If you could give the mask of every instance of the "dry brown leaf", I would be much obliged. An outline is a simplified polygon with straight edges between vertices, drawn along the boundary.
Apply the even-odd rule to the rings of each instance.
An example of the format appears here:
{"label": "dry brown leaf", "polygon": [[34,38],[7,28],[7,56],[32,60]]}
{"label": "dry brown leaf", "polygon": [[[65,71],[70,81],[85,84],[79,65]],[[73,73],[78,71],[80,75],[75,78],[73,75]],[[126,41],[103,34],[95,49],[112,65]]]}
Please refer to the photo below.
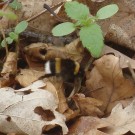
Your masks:
{"label": "dry brown leaf", "polygon": [[110,0],[112,1],[107,1],[103,2],[103,6],[101,2],[101,4],[102,8],[105,4],[106,5],[113,3],[117,4],[119,8],[119,10],[116,14],[116,15],[107,20],[102,20],[104,21],[100,22],[102,29],[103,29],[106,41],[116,43],[112,45],[117,46],[119,43],[119,45],[127,47],[133,50],[135,50],[134,44],[135,42],[135,30],[133,26],[134,26],[135,22],[134,19],[135,21],[134,12],[135,14],[134,5],[134,1],[130,0],[118,0],[120,1],[114,0]]}
{"label": "dry brown leaf", "polygon": [[29,1],[30,0],[18,0],[18,3],[19,1],[22,5],[22,7],[21,12],[24,13],[24,18],[26,18],[24,19],[29,18],[38,13],[44,9],[43,6],[45,3],[49,5],[50,7],[52,4],[52,0],[45,0],[47,1],[41,0],[35,0],[37,1],[33,0]]}
{"label": "dry brown leaf", "polygon": [[94,129],[89,131],[85,133],[83,134],[85,135],[109,135],[111,134],[107,134],[101,131]]}
{"label": "dry brown leaf", "polygon": [[45,69],[43,68],[45,57],[46,52],[48,47],[48,45],[43,43],[34,43],[30,45],[25,47],[24,50],[25,55],[27,62],[29,66],[29,68],[37,70],[41,70]]}
{"label": "dry brown leaf", "polygon": [[[21,15],[22,14],[24,19],[27,19],[32,17],[38,14],[42,11],[45,10],[43,7],[44,4],[46,4],[50,6],[51,7],[56,7],[55,9],[60,6],[56,6],[61,2],[63,2],[66,0],[58,0],[55,2],[52,1],[54,0],[45,0],[47,1],[41,0],[35,0],[37,1],[33,0],[31,1],[27,0],[23,1],[24,0],[18,0],[22,3],[23,7],[21,11]],[[37,31],[38,30],[41,34],[41,32],[44,33],[50,33],[52,28],[55,23],[57,23],[57,20],[51,16],[51,15],[47,10],[46,13],[43,14],[39,16],[35,19],[32,21],[31,21],[29,25]]]}
{"label": "dry brown leaf", "polygon": [[37,79],[44,75],[44,71],[38,71],[30,69],[21,69],[21,71],[16,77],[16,81],[18,81],[21,86],[25,87],[29,85],[33,82],[37,80],[39,80]]}
{"label": "dry brown leaf", "polygon": [[132,68],[135,69],[135,60],[134,60],[127,56],[112,48],[108,46],[105,46],[103,52],[103,54],[112,53],[114,53],[115,56],[119,58],[119,63],[121,68],[127,68],[128,66],[127,61],[129,61],[131,65]]}
{"label": "dry brown leaf", "polygon": [[[19,21],[24,20],[30,19],[34,17],[36,15],[37,15],[39,16],[37,17],[31,21],[30,20],[29,26],[34,30],[37,32],[37,31],[41,33],[41,32],[44,33],[50,33],[51,29],[53,28],[54,24],[58,22],[54,17],[52,17],[50,13],[46,10],[46,12],[41,15],[38,15],[38,14],[42,12],[44,10],[45,10],[43,6],[45,4],[46,4],[51,7],[56,7],[52,9],[54,9],[58,8],[60,6],[59,3],[66,1],[64,0],[58,0],[55,2],[52,0],[30,0],[32,1],[26,0],[18,0],[18,3],[19,1],[22,5],[22,7],[21,9],[16,11],[17,16]],[[0,21],[1,24],[3,24],[3,27],[6,29],[10,27],[13,27],[13,25],[16,25],[16,21],[11,21],[10,19],[10,22],[7,18],[3,17]],[[7,8],[6,11],[11,11],[11,8]]]}
{"label": "dry brown leaf", "polygon": [[69,109],[68,106],[65,95],[64,94],[64,89],[65,89],[63,84],[63,80],[56,77],[53,77],[51,81],[51,82],[54,86],[57,91],[59,102],[58,111],[63,114],[65,112]]}
{"label": "dry brown leaf", "polygon": [[75,100],[76,105],[80,110],[82,115],[97,116],[99,116],[103,115],[103,112],[98,108],[101,107],[103,103],[101,103],[103,102],[96,99],[88,97],[84,97],[86,96],[82,94],[76,94],[73,98],[74,102]]}
{"label": "dry brown leaf", "polygon": [[15,81],[14,77],[7,75],[8,76],[4,75],[6,76],[0,78],[0,88],[5,87],[11,86],[11,85],[15,83]]}
{"label": "dry brown leaf", "polygon": [[[101,109],[106,110],[108,109],[110,105],[113,106],[113,102],[117,101],[134,96],[135,92],[135,87],[132,81],[125,78],[124,77],[122,73],[122,71],[119,64],[119,58],[114,56],[115,55],[106,55],[102,57],[94,62],[95,66],[87,77],[86,86],[92,96],[93,97],[102,101],[103,101],[103,106],[105,106]],[[109,113],[112,110],[108,110]]]}
{"label": "dry brown leaf", "polygon": [[17,73],[17,54],[13,52],[9,52],[9,53],[7,57],[6,62],[4,64],[3,68],[1,72],[1,75],[9,74],[13,74],[13,75]]}
{"label": "dry brown leaf", "polygon": [[31,92],[29,91],[33,92],[36,91],[36,90],[41,88],[43,91],[43,89],[52,93],[56,98],[57,100],[58,98],[58,97],[56,89],[52,83],[46,79],[44,80],[39,80],[35,82],[34,82],[30,85],[24,88],[23,88],[16,90],[13,91],[17,92],[29,92],[27,91]]}
{"label": "dry brown leaf", "polygon": [[15,133],[9,133],[6,135],[18,135]]}
{"label": "dry brown leaf", "polygon": [[31,90],[32,91],[36,91],[37,89],[45,87],[47,85],[41,80],[37,80],[39,81],[34,82],[30,85],[24,88],[18,89],[20,90],[14,90],[17,92],[25,92]]}
{"label": "dry brown leaf", "polygon": [[47,90],[53,93],[53,95],[55,95],[58,99],[59,103],[57,111],[58,109],[58,113],[59,112],[65,115],[67,121],[72,119],[78,116],[79,115],[79,111],[77,110],[74,111],[69,108],[67,102],[66,98],[64,94],[64,90],[63,81],[58,78],[54,77],[53,76],[50,80],[52,81],[45,80],[47,81],[44,81],[46,84],[45,90]]}
{"label": "dry brown leaf", "polygon": [[48,44],[42,43],[34,43],[30,44],[30,45],[25,47],[24,50],[25,55],[26,53],[26,57],[28,55],[30,58],[31,56],[31,61],[36,62],[39,60],[45,60],[45,55],[47,50],[49,46]]}
{"label": "dry brown leaf", "polygon": [[134,116],[135,112],[135,100],[133,100],[133,101],[130,105],[123,109],[122,104],[118,104],[113,108],[111,113],[109,117],[105,118],[103,118],[101,119],[109,123],[110,123],[110,127],[109,125],[106,130],[103,131],[105,132],[112,135],[120,135],[125,134],[129,131],[133,133],[134,135],[135,133],[135,114]]}
{"label": "dry brown leaf", "polygon": [[[69,58],[79,62],[81,61],[83,56],[84,56],[84,49],[81,44],[79,39],[77,39],[75,40],[69,44],[68,44],[64,47],[58,47],[45,44],[41,43],[35,43],[28,46],[24,48],[24,50],[28,64],[29,64],[30,68],[35,68],[35,64],[34,67],[31,63],[31,62],[34,63],[40,60],[41,61],[46,61],[57,57],[64,58],[64,59]],[[38,67],[37,65],[36,69]]]}
{"label": "dry brown leaf", "polygon": [[8,56],[7,57],[6,61],[3,66],[3,68],[1,72],[1,75],[4,77],[0,78],[0,88],[7,86],[11,86],[14,82],[15,84],[15,78],[14,80],[15,76],[15,75],[17,72],[17,54],[14,52],[9,52]]}
{"label": "dry brown leaf", "polygon": [[106,0],[104,0],[90,0],[93,2],[102,2]]}
{"label": "dry brown leaf", "polygon": [[46,85],[44,89],[50,92],[55,96],[56,96],[57,100],[58,98],[58,94],[56,89],[54,85],[55,84],[53,84],[48,80],[43,80]]}
{"label": "dry brown leaf", "polygon": [[[4,133],[9,133],[13,132],[16,133],[21,134],[38,135],[42,133],[42,130],[44,126],[52,125],[56,125],[56,124],[61,126],[63,131],[63,134],[67,133],[68,130],[65,124],[65,118],[63,115],[56,111],[56,109],[58,106],[58,100],[54,97],[52,93],[40,89],[35,91],[34,92],[27,95],[21,95],[15,94],[13,89],[11,88],[4,88],[0,89],[0,99],[1,97],[0,106],[0,131]],[[54,115],[54,119],[52,120],[43,120],[41,115],[33,111],[38,107],[41,107],[46,113],[47,109],[49,111]]]}
{"label": "dry brown leaf", "polygon": [[[133,29],[133,27],[135,24],[135,18],[133,14],[129,15],[123,18],[116,22],[111,24],[106,35],[106,40],[112,42],[113,42],[120,45],[130,48],[130,49],[135,50],[134,44],[135,42],[135,36],[134,32],[135,34],[135,29]],[[130,12],[132,12],[131,10]]]}
{"label": "dry brown leaf", "polygon": [[78,116],[79,116],[80,111],[78,110],[71,110],[70,108],[64,112],[65,118],[66,116],[67,121],[72,120]]}
{"label": "dry brown leaf", "polygon": [[[100,128],[104,128],[108,126],[109,124],[103,120],[95,117],[89,116],[85,117],[82,117],[77,120],[70,128],[69,126],[69,131],[68,135],[74,135],[72,134],[76,135],[80,135],[78,134],[82,135],[89,135],[86,133],[92,132],[93,134],[90,134],[90,135],[93,135],[95,134],[93,133],[97,133],[97,131],[101,132],[98,130]],[[100,135],[109,135],[107,134],[106,134],[102,132],[101,131],[102,134]]]}
{"label": "dry brown leaf", "polygon": [[[40,80],[39,80],[35,82],[34,82],[30,85],[24,88],[22,88],[18,90],[14,90],[15,92],[19,92],[20,94],[20,92],[35,91],[38,89],[42,88],[43,91],[43,89],[50,92],[56,97],[57,101],[58,102],[59,102],[57,110],[61,113],[65,115],[67,121],[68,120],[72,119],[79,115],[79,111],[74,111],[70,109],[69,109],[67,104],[66,99],[63,92],[64,90],[64,88],[62,84],[64,82],[56,81],[54,78],[52,80],[53,84],[47,79],[42,80],[44,81]],[[47,127],[44,129],[48,130],[53,127],[55,126],[49,127],[51,126]]]}
{"label": "dry brown leaf", "polygon": [[80,40],[81,39],[75,39],[75,40],[71,42],[71,43],[66,45],[64,49],[65,49],[65,53],[69,54],[68,55],[67,57],[76,61],[81,62],[82,59],[84,55],[84,48],[81,43]]}
{"label": "dry brown leaf", "polygon": [[120,105],[121,103],[124,108],[128,106],[130,103],[131,105],[131,103],[134,99],[134,97],[131,98],[125,99],[118,101],[113,102],[113,104],[111,104],[108,106],[108,110],[112,110],[113,107],[120,103]]}
{"label": "dry brown leaf", "polygon": [[[9,133],[6,135],[25,135],[23,134],[19,134],[13,133]],[[4,135],[5,135],[5,134],[4,133]]]}

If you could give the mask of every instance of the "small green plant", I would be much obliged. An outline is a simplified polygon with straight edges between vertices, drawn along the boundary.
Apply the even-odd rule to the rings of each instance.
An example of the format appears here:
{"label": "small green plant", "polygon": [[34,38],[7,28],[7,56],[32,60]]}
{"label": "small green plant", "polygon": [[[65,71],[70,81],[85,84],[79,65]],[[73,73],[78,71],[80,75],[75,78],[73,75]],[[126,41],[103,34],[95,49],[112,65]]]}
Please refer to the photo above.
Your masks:
{"label": "small green plant", "polygon": [[[0,10],[0,17],[5,17],[10,20],[16,20],[17,19],[17,15],[10,11],[6,11]],[[2,23],[0,23],[0,30],[2,34],[3,38],[3,42],[5,43],[5,46],[4,46],[6,50],[6,54],[8,55],[8,48],[6,42],[4,31]],[[10,38],[6,39],[9,40],[9,39]],[[1,39],[0,41],[1,43]],[[11,41],[10,40],[10,42],[11,42]]]}
{"label": "small green plant", "polygon": [[[12,9],[17,10],[21,9],[22,8],[22,4],[19,2],[17,1],[19,0],[12,0],[14,1],[10,1],[9,5]],[[3,0],[4,3],[5,1],[5,3],[9,1],[7,0]]]}
{"label": "small green plant", "polygon": [[[18,42],[19,38],[19,34],[23,32],[27,27],[28,26],[28,22],[27,21],[23,21],[19,23],[18,23],[13,32],[10,32],[8,37],[6,37],[6,40],[7,44],[11,44],[13,41]],[[4,39],[1,43],[1,46],[4,47],[5,47],[5,43],[6,44]]]}
{"label": "small green plant", "polygon": [[118,6],[115,4],[108,5],[98,10],[96,16],[92,16],[89,11],[89,9],[86,5],[79,3],[75,1],[71,1],[73,2],[66,2],[65,5],[65,10],[67,14],[71,19],[75,20],[75,23],[69,22],[65,22],[58,25],[52,29],[52,32],[54,36],[63,36],[71,33],[77,29],[81,30],[79,32],[80,39],[82,42],[83,46],[87,48],[91,53],[93,57],[98,58],[101,54],[104,44],[103,39],[104,41],[102,31],[100,27],[96,22],[97,21],[100,19],[105,19],[110,17],[114,15],[118,10]]}
{"label": "small green plant", "polygon": [[16,14],[12,13],[14,12],[8,11],[4,11],[0,10],[0,17],[5,17],[11,20],[16,20],[17,18]]}
{"label": "small green plant", "polygon": [[22,8],[22,4],[19,2],[17,1],[19,0],[13,0],[13,2],[9,4],[9,6],[16,10],[18,10]]}

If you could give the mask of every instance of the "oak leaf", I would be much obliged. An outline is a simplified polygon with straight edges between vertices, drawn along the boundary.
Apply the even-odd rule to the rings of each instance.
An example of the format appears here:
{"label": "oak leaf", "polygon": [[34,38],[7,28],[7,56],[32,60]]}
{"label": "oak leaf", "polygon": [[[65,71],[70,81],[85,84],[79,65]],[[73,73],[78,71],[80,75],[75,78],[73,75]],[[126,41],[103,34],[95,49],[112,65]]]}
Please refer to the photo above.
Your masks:
{"label": "oak leaf", "polygon": [[[94,62],[95,66],[92,70],[87,77],[86,86],[89,91],[90,95],[95,98],[100,100],[103,101],[103,110],[107,110],[109,112],[111,111],[110,104],[113,108],[113,104],[116,100],[117,101],[134,96],[135,92],[135,87],[132,81],[125,78],[124,77],[122,71],[121,67],[120,69],[119,58],[114,56],[115,55],[106,55],[101,58],[97,60]],[[109,107],[109,111],[108,109]]]}
{"label": "oak leaf", "polygon": [[[56,109],[58,106],[58,101],[56,97],[51,92],[40,89],[39,89],[36,87],[37,90],[27,95],[20,95],[16,93],[13,92],[15,91],[11,88],[4,88],[0,89],[0,99],[1,97],[0,106],[0,131],[4,133],[14,133],[21,134],[38,135],[42,133],[42,132],[43,126],[45,130],[45,126],[55,125],[59,125],[62,127],[63,133],[63,134],[67,133],[68,130],[65,124],[65,116],[60,113],[56,111]],[[48,112],[48,111],[54,115],[54,119],[50,120],[46,119],[48,120],[43,119],[43,114],[35,112],[36,108],[40,108],[44,111],[42,112]]]}
{"label": "oak leaf", "polygon": [[14,52],[9,52],[8,57],[7,55],[6,61],[3,66],[3,68],[1,72],[2,75],[4,75],[8,73],[9,74],[15,74],[17,71],[17,54]]}
{"label": "oak leaf", "polygon": [[108,134],[107,134],[99,130],[101,128],[105,128],[109,125],[108,122],[105,121],[96,117],[88,116],[84,116],[82,117],[81,117],[75,121],[75,123],[69,127],[69,131],[68,135],[73,135],[73,134],[77,135],[81,134],[82,135],[99,135],[100,132],[100,135],[110,135]]}
{"label": "oak leaf", "polygon": [[102,106],[102,101],[100,101],[96,99],[89,97],[85,97],[85,95],[81,94],[76,94],[73,98],[74,102],[75,100],[76,105],[80,110],[82,115],[95,116],[99,116],[103,115],[103,112],[98,108]]}
{"label": "oak leaf", "polygon": [[33,82],[37,80],[42,76],[44,75],[44,71],[38,71],[30,69],[21,69],[21,72],[17,75],[15,79],[16,79],[17,83],[18,81],[20,85],[24,87],[28,86]]}
{"label": "oak leaf", "polygon": [[105,118],[102,118],[102,120],[104,120],[106,122],[110,123],[110,126],[108,126],[106,131],[105,132],[112,135],[120,135],[125,134],[129,131],[133,133],[134,135],[135,133],[135,114],[134,116],[135,112],[135,100],[133,100],[133,102],[125,108],[123,108],[122,104],[118,103],[120,104],[118,104],[113,108],[111,113],[109,117]]}

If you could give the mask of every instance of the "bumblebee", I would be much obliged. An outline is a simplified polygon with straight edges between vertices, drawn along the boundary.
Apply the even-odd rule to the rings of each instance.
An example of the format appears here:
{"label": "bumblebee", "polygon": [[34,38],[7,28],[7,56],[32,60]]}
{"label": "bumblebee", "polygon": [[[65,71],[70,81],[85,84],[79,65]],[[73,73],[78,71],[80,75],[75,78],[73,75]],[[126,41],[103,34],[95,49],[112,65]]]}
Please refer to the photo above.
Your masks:
{"label": "bumblebee", "polygon": [[79,63],[70,59],[66,59],[56,58],[54,59],[52,59],[46,62],[45,65],[45,75],[46,77],[49,76],[47,77],[52,76],[61,76],[64,80],[73,81],[75,77],[82,77],[84,72],[83,71]]}

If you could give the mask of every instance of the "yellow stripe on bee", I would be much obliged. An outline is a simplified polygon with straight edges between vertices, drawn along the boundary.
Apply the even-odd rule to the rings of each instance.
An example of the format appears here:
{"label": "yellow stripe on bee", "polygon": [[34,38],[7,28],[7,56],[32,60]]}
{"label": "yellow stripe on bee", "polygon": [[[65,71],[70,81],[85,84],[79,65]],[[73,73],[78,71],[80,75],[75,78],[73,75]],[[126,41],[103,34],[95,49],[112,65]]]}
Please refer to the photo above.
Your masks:
{"label": "yellow stripe on bee", "polygon": [[55,58],[55,63],[56,61],[55,67],[55,71],[56,73],[60,73],[61,71],[61,58]]}
{"label": "yellow stripe on bee", "polygon": [[77,62],[75,62],[75,66],[74,75],[75,75],[79,72],[80,66],[81,65]]}

